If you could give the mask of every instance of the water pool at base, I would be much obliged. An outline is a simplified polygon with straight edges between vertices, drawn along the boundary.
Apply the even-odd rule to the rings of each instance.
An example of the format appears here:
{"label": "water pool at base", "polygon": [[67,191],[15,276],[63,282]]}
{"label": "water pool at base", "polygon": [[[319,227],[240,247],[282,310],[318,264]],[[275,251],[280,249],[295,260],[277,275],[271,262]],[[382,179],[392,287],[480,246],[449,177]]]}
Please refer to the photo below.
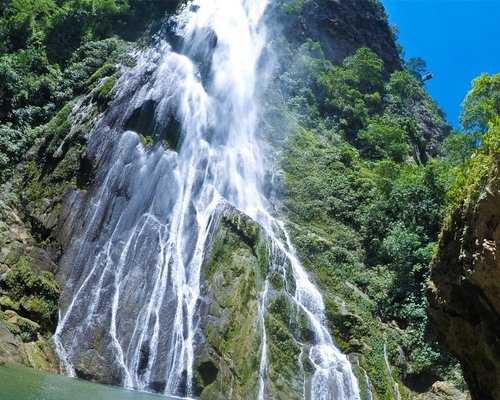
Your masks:
{"label": "water pool at base", "polygon": [[0,400],[173,400],[177,398],[129,390],[95,383],[79,379],[72,378],[60,375],[51,374],[26,367],[13,364],[0,365]]}

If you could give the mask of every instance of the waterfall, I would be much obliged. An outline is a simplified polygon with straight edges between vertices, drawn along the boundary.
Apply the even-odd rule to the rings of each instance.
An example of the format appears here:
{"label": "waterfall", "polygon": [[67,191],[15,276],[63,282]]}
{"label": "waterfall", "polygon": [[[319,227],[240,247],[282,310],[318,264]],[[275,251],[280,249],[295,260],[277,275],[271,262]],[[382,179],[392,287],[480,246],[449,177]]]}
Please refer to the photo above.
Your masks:
{"label": "waterfall", "polygon": [[[265,172],[269,163],[258,135],[259,108],[257,99],[264,89],[268,70],[262,56],[267,41],[263,17],[268,0],[196,0],[185,5],[168,23],[174,29],[170,45],[161,31],[151,46],[136,55],[136,64],[117,81],[118,92],[108,111],[91,133],[88,152],[99,164],[95,187],[86,197],[85,204],[72,214],[78,229],[61,262],[72,266],[62,296],[59,322],[54,338],[57,351],[68,374],[76,375],[82,362],[100,363],[111,359],[100,372],[106,381],[127,387],[189,397],[194,396],[193,380],[194,340],[200,322],[197,312],[201,284],[200,277],[210,234],[227,203],[259,223],[269,238],[272,269],[291,269],[295,290],[288,290],[289,299],[306,316],[314,336],[310,344],[302,344],[301,354],[306,354],[314,368],[303,397],[314,399],[359,400],[358,384],[347,359],[335,346],[325,324],[323,299],[299,261],[283,223],[270,213],[272,206],[264,195],[267,185]],[[259,314],[262,339],[257,398],[266,399],[267,364],[265,318],[269,286],[266,280],[259,298]],[[146,151],[140,138],[144,133],[163,143]],[[84,356],[77,351],[86,348]]]}

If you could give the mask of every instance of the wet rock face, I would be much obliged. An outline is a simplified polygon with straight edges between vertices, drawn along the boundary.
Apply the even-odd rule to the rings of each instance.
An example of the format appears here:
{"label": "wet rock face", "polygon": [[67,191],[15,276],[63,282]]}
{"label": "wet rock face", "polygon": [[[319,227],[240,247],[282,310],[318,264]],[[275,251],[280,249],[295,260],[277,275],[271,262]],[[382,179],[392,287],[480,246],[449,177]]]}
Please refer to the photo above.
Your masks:
{"label": "wet rock face", "polygon": [[[492,176],[482,192],[472,204],[458,208],[443,232],[431,277],[432,281],[428,290],[429,312],[434,324],[443,335],[448,345],[462,363],[465,378],[468,384],[473,399],[491,400],[500,398],[500,208],[500,177]],[[500,157],[497,157],[497,171],[500,164]]]}
{"label": "wet rock face", "polygon": [[94,349],[90,349],[82,353],[79,361],[75,365],[75,370],[78,377],[88,380],[117,385],[120,383],[120,376],[113,366],[107,364],[105,358]]}
{"label": "wet rock face", "polygon": [[52,274],[56,267],[55,261],[57,256],[57,251],[53,248],[43,249],[38,247],[28,226],[24,224],[18,212],[5,204],[0,200],[0,361],[16,363],[51,372],[59,372],[59,364],[46,333],[54,326],[57,315],[57,298],[59,291]]}
{"label": "wet rock face", "polygon": [[201,399],[223,398],[230,392],[235,399],[254,397],[257,390],[258,372],[261,350],[260,330],[258,314],[259,264],[268,260],[259,260],[258,252],[260,227],[243,214],[229,207],[221,217],[211,243],[211,249],[206,259],[203,275],[203,292],[200,308],[200,329],[198,333],[195,369],[196,390]]}
{"label": "wet rock face", "polygon": [[[263,229],[246,215],[228,206],[221,216],[213,235],[203,269],[203,288],[200,300],[200,320],[197,334],[194,367],[196,393],[200,399],[256,399],[259,388],[259,371],[262,353],[262,320],[259,313],[259,303],[266,275],[269,271],[269,242]],[[265,319],[268,376],[265,381],[265,399],[303,400],[304,385],[298,361],[300,351],[293,336],[300,327],[293,325],[300,317],[294,314],[284,293],[282,277],[275,273],[269,293]],[[303,342],[311,340],[301,336]]]}
{"label": "wet rock face", "polygon": [[359,48],[365,46],[376,52],[384,62],[387,73],[401,68],[400,58],[382,6],[378,1],[340,0],[305,0],[300,15],[291,22],[289,16],[284,17],[285,34],[291,41],[302,42],[309,38],[320,43],[326,57],[336,64],[341,64],[346,57],[352,54]]}

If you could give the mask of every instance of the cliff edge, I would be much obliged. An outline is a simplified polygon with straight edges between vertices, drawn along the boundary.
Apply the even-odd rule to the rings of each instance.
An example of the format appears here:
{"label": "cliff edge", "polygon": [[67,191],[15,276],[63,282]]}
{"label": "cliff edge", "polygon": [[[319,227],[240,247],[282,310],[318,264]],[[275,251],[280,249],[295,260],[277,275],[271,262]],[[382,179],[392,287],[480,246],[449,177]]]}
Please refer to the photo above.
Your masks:
{"label": "cliff edge", "polygon": [[456,209],[443,230],[431,275],[431,281],[428,291],[430,317],[450,348],[460,361],[473,399],[490,400],[500,399],[500,173],[500,154],[494,157],[494,165],[473,199],[463,204]]}
{"label": "cliff edge", "polygon": [[[395,70],[401,69],[401,62],[394,35],[389,26],[386,13],[381,2],[372,0],[368,1],[346,0],[304,0],[299,10],[293,10],[289,5],[292,1],[282,1],[282,8],[284,12],[282,24],[284,26],[285,34],[292,42],[300,43],[309,38],[315,41],[319,42],[327,58],[334,64],[341,64],[346,57],[352,54],[359,48],[365,46],[370,48],[383,60],[387,72],[391,73]],[[299,13],[294,15],[294,11]]]}

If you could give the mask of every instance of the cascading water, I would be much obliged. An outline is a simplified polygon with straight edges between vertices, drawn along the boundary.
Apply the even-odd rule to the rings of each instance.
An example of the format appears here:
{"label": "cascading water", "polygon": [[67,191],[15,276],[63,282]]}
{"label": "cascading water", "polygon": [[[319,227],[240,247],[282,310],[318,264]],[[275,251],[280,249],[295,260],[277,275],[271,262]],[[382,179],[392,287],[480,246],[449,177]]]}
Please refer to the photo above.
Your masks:
{"label": "cascading water", "polygon": [[[264,195],[266,184],[266,162],[257,133],[259,114],[257,89],[265,86],[266,69],[261,56],[267,39],[262,19],[268,0],[199,0],[187,4],[169,23],[175,25],[176,51],[159,35],[155,44],[137,56],[137,64],[118,81],[118,92],[107,114],[97,125],[91,136],[88,153],[101,164],[94,191],[88,194],[76,239],[70,245],[62,261],[72,266],[62,297],[59,323],[54,339],[61,361],[69,374],[76,375],[82,362],[112,361],[112,367],[100,372],[106,381],[138,389],[193,396],[193,362],[195,354],[195,335],[199,325],[200,276],[210,235],[225,205],[230,204],[260,224],[270,239],[270,269],[286,274],[289,269],[293,278],[293,289],[286,289],[290,300],[306,316],[314,336],[310,344],[300,344],[302,355],[307,355],[314,370],[309,378],[304,377],[304,398],[350,400],[359,399],[359,390],[348,360],[336,349],[324,323],[324,307],[322,298],[298,260],[282,222],[270,214],[271,205]],[[260,294],[259,313],[262,340],[257,398],[266,399],[267,357],[265,319],[269,285],[267,279]],[[164,140],[173,150],[158,145],[146,152],[140,141],[141,128],[156,139]],[[81,348],[86,348],[85,361],[79,358]]]}

